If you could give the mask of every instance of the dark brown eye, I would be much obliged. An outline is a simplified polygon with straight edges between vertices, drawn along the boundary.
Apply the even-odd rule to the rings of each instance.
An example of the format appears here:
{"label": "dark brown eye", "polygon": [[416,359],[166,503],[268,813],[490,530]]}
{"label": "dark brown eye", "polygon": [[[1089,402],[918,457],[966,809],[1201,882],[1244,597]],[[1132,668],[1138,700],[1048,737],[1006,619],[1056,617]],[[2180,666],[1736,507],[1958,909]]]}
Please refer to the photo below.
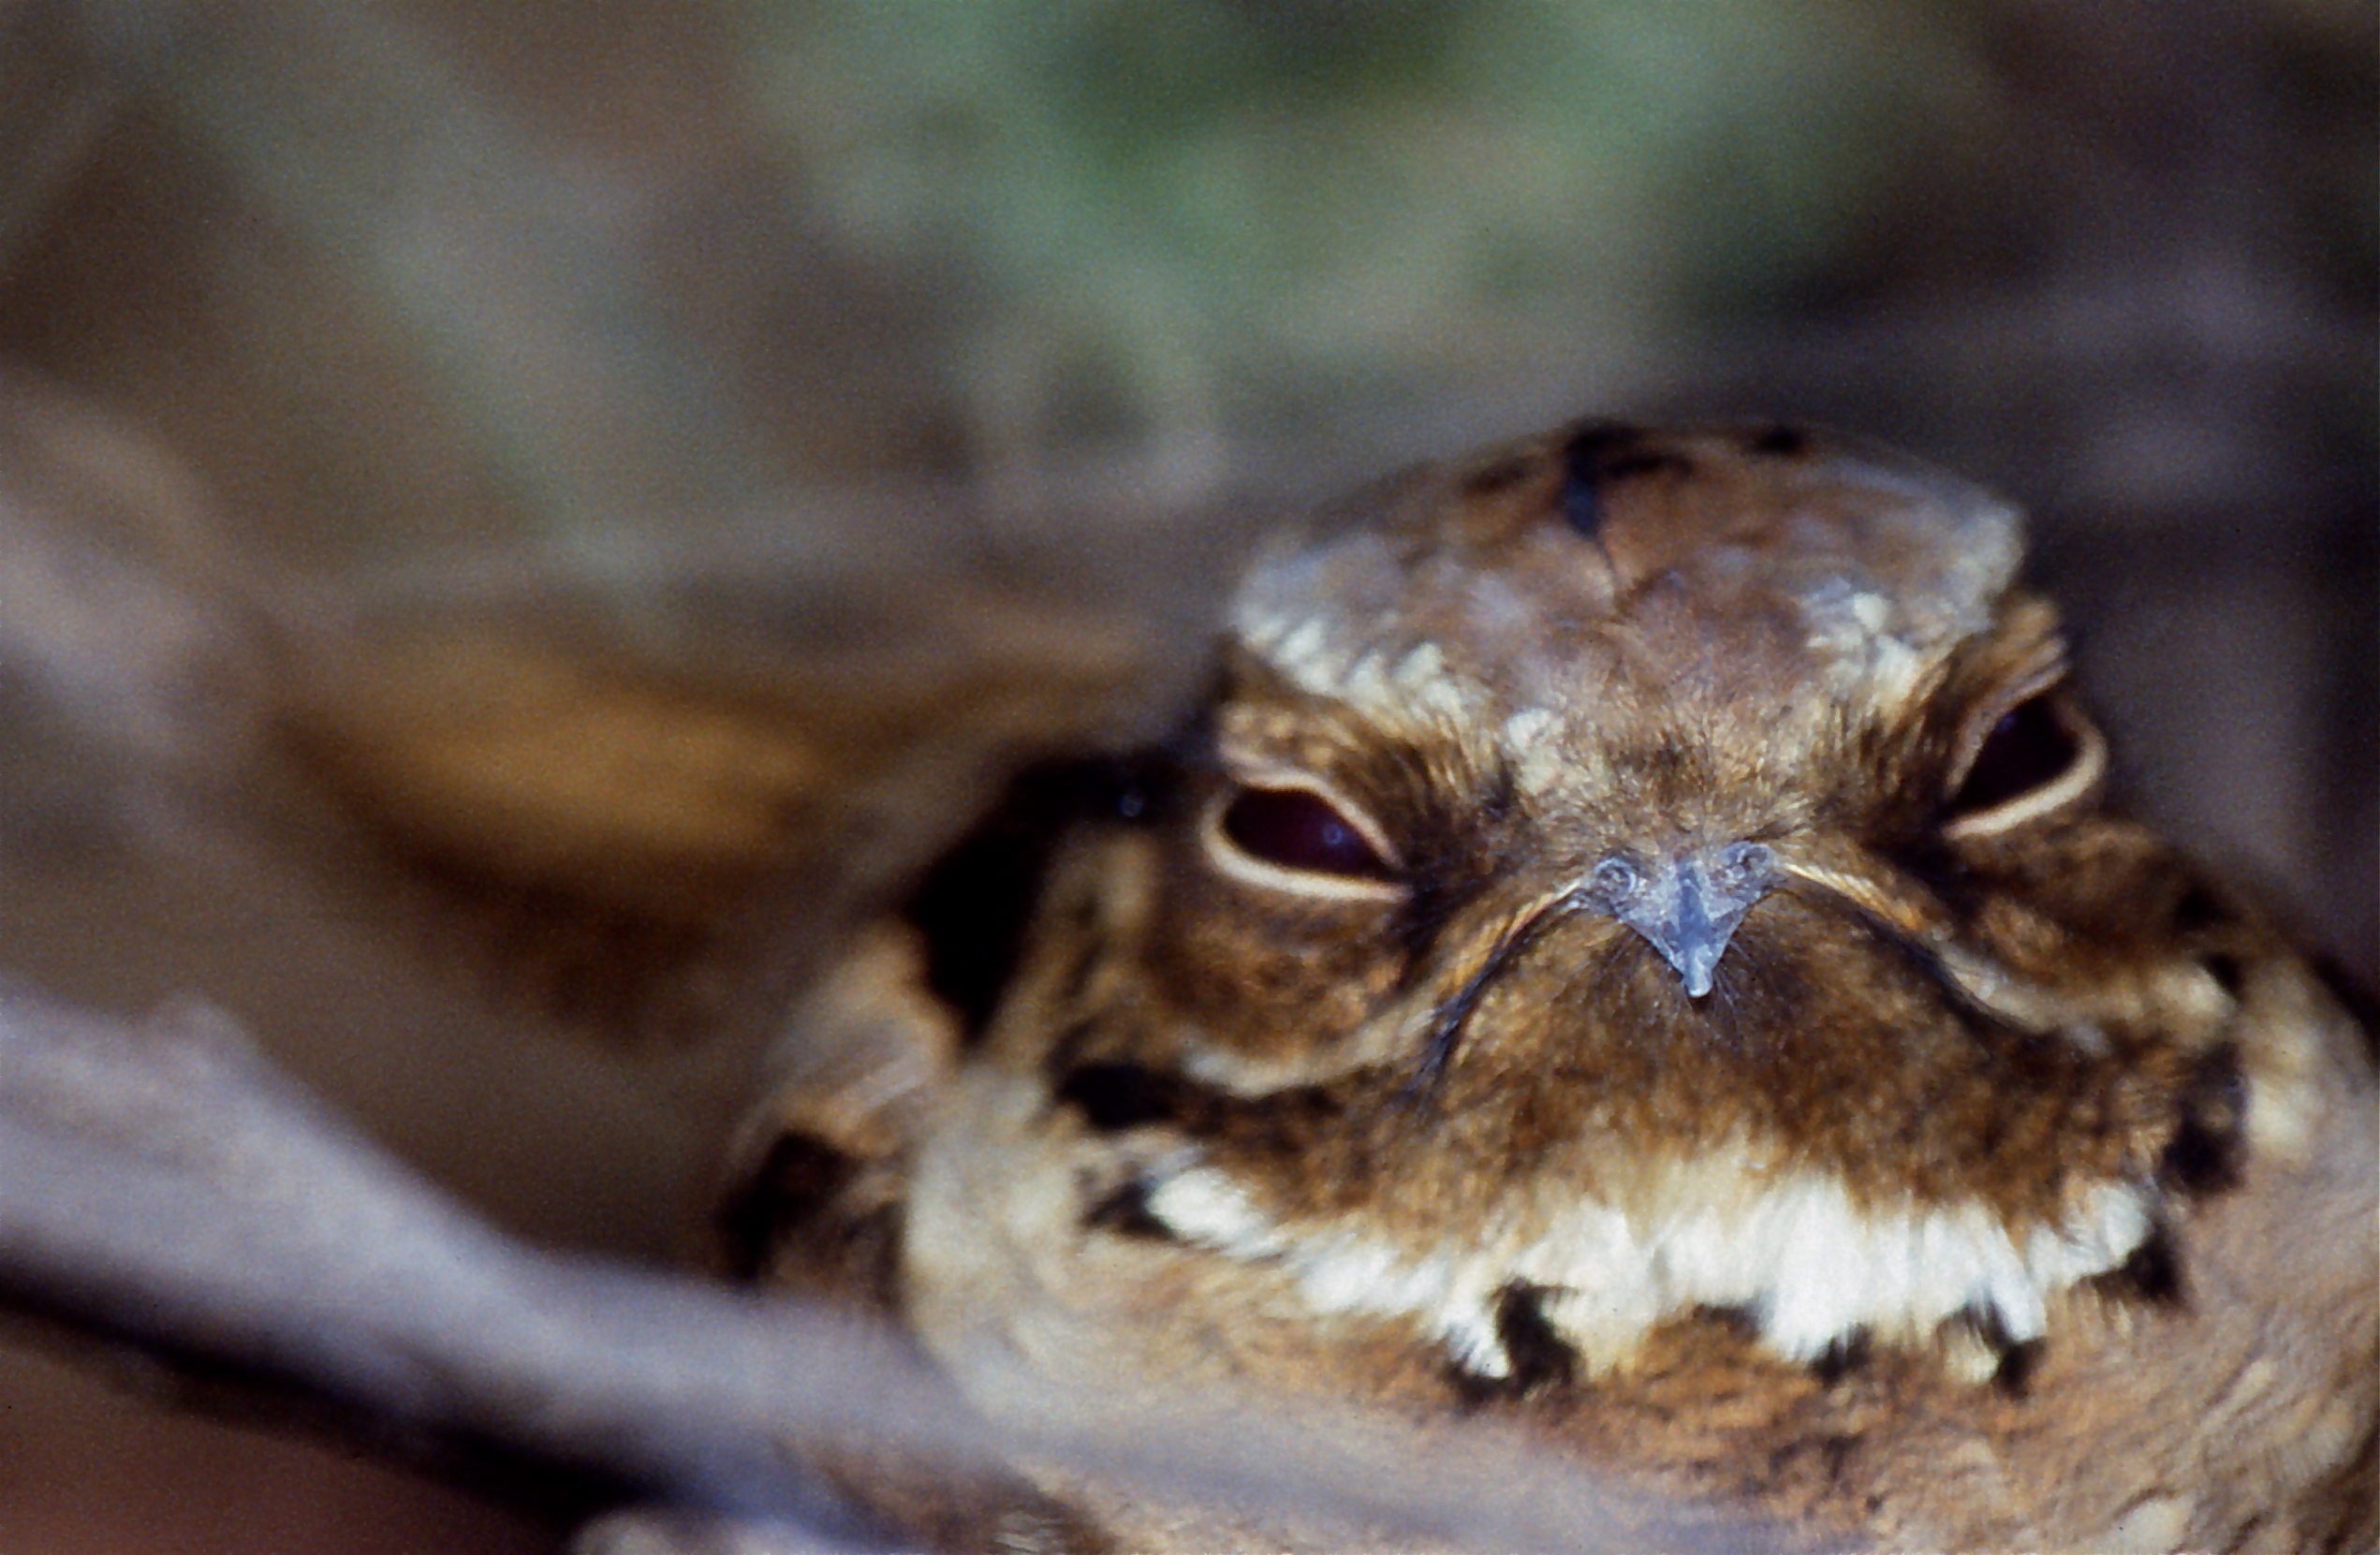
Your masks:
{"label": "dark brown eye", "polygon": [[1324,797],[1305,788],[1244,788],[1229,801],[1221,817],[1221,831],[1232,844],[1256,859],[1283,869],[1377,880],[1389,878],[1389,867],[1360,829]]}
{"label": "dark brown eye", "polygon": [[2086,753],[2086,742],[2076,721],[2064,711],[2055,696],[2047,694],[2032,697],[2002,715],[1983,740],[1951,800],[1950,808],[1954,816],[1978,815],[2060,784],[2074,773]]}

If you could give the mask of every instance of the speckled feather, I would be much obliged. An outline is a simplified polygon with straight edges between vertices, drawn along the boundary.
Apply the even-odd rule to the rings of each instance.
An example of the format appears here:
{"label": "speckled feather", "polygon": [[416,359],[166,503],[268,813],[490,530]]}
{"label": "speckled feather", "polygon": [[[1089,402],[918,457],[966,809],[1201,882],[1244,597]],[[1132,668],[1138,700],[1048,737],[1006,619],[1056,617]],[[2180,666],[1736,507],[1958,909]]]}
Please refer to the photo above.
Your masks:
{"label": "speckled feather", "polygon": [[[2373,1175],[2371,1049],[2283,944],[2102,800],[2106,746],[2067,691],[2054,611],[2019,585],[2020,516],[1977,489],[1879,450],[1787,428],[1655,432],[1594,422],[1403,477],[1255,564],[1231,608],[1212,700],[1126,802],[1063,828],[1014,971],[977,1034],[911,1025],[912,1086],[891,1145],[782,1105],[773,1117],[905,1182],[898,1272],[880,1287],[963,1382],[993,1349],[1090,1378],[1107,1364],[1412,1406],[1511,1411],[1603,1464],[1844,1536],[1903,1543],[2358,1548],[2373,1536]],[[786,1269],[809,1255],[792,1232],[771,1254]]]}

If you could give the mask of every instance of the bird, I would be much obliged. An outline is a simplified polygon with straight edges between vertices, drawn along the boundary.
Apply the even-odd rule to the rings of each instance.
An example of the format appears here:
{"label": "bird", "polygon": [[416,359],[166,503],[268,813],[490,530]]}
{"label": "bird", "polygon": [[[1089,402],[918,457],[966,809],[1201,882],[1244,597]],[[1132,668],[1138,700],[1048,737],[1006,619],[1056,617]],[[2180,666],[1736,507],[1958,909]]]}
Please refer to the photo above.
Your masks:
{"label": "bird", "polygon": [[[2380,1215],[2373,1037],[2265,917],[2112,799],[2108,742],[2075,686],[2057,609],[2024,581],[2024,516],[2003,498],[1917,461],[1835,432],[1775,423],[1650,427],[1594,418],[1391,477],[1314,516],[1251,560],[1217,624],[1204,697],[1151,749],[1036,769],[796,1009],[721,1213],[735,1273],[890,1313],[987,1415],[1011,1411],[1019,1369],[1089,1388],[1113,1373],[1382,1407],[1453,1430],[1511,1430],[1624,1483],[1741,1512],[1824,1547],[2299,1550],[2373,1548]],[[1214,1548],[1178,1514],[1020,1470],[1055,1548]]]}

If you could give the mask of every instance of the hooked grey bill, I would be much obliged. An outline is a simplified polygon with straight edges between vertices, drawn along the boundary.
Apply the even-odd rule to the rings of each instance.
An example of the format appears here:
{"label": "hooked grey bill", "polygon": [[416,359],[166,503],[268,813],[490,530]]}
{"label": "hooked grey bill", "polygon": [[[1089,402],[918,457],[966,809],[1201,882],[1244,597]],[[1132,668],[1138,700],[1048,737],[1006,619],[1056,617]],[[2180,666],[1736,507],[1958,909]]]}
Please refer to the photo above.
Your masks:
{"label": "hooked grey bill", "polygon": [[1712,990],[1716,970],[1742,917],[1780,880],[1770,849],[1757,843],[1736,842],[1713,847],[1688,847],[1652,862],[1617,853],[1602,860],[1577,894],[1580,904],[1609,915],[1642,935],[1678,973],[1688,996],[1699,1000]]}

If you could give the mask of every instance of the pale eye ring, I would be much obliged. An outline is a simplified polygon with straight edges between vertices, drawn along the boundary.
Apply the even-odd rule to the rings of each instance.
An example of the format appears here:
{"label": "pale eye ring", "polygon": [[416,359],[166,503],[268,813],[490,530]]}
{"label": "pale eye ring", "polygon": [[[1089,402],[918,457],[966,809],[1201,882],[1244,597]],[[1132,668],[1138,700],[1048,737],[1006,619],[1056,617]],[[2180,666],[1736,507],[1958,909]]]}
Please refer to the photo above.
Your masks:
{"label": "pale eye ring", "polygon": [[2054,688],[2026,697],[1996,716],[1966,759],[1947,801],[1949,814],[1945,835],[1966,839],[1995,834],[2052,812],[2088,794],[2107,769],[2105,739]]}
{"label": "pale eye ring", "polygon": [[1395,853],[1375,821],[1345,797],[1301,775],[1292,778],[1251,780],[1225,792],[1209,810],[1203,834],[1210,858],[1226,873],[1271,889],[1344,899],[1393,900],[1404,896]]}

